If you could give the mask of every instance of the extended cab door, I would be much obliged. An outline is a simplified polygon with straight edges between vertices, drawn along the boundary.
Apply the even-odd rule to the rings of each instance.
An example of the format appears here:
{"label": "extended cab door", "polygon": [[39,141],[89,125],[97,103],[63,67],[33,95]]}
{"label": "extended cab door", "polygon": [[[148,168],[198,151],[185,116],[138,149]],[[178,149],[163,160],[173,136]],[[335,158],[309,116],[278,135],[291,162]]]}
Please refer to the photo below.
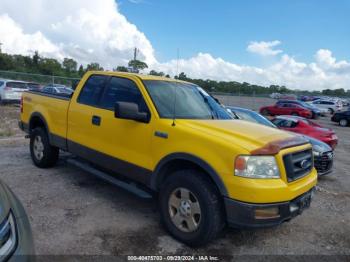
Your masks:
{"label": "extended cab door", "polygon": [[[114,113],[114,106],[116,102],[127,102],[135,103],[139,106],[139,111],[151,114],[138,86],[134,80],[125,77],[103,76],[105,79],[98,79],[98,87],[93,83],[94,87],[90,88],[91,82],[97,82],[93,79],[100,75],[92,75],[82,89],[80,95],[83,99],[78,99],[69,112],[69,126],[68,133],[69,139],[74,140],[75,151],[80,147],[77,154],[107,169],[140,181],[146,183],[149,178],[152,160],[151,162],[150,146],[153,127],[152,116],[149,123],[143,123],[130,120],[115,118]],[[99,101],[94,101],[93,105],[83,104],[85,95],[91,95],[91,90],[95,90],[92,95]]]}

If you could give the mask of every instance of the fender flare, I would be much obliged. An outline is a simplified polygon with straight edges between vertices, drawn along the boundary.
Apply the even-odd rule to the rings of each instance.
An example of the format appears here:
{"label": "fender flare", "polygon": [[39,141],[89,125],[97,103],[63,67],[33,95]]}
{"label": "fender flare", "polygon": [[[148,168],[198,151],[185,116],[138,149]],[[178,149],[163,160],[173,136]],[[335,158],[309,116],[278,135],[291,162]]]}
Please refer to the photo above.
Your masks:
{"label": "fender flare", "polygon": [[164,166],[172,161],[177,160],[185,160],[191,162],[205,170],[210,177],[215,183],[221,195],[224,196],[228,197],[228,193],[226,188],[222,180],[216,171],[206,162],[200,158],[190,154],[186,153],[173,153],[171,154],[166,156],[162,159],[160,160],[151,176],[150,182],[150,186],[152,190],[158,191],[158,180],[161,175],[161,171]]}
{"label": "fender flare", "polygon": [[46,121],[44,117],[41,113],[37,112],[33,112],[30,117],[29,124],[29,132],[30,132],[32,128],[31,125],[32,121],[34,117],[38,117],[43,123],[45,127],[47,132],[48,132],[48,136],[50,133],[49,128]]}

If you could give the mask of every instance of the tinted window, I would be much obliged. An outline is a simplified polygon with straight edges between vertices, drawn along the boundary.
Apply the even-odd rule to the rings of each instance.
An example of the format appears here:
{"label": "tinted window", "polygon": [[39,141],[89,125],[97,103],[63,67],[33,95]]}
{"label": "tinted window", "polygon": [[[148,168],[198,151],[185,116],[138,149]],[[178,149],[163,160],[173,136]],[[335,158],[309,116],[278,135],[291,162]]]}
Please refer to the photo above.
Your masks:
{"label": "tinted window", "polygon": [[96,106],[97,105],[101,95],[107,78],[106,76],[98,75],[92,75],[86,82],[81,91],[78,100],[78,102],[83,104]]}
{"label": "tinted window", "polygon": [[279,127],[286,128],[293,128],[297,126],[297,122],[296,122],[289,120],[285,119],[281,119],[275,118],[277,119],[272,120],[273,124],[274,124]]}
{"label": "tinted window", "polygon": [[108,83],[100,103],[100,106],[104,108],[113,110],[116,102],[123,102],[134,103],[138,105],[140,112],[148,112],[148,109],[146,105],[142,95],[136,84],[131,80],[123,78],[112,77]]}
{"label": "tinted window", "polygon": [[19,82],[7,82],[6,85],[7,87],[14,88],[23,89],[27,89],[27,85],[25,83]]}
{"label": "tinted window", "polygon": [[5,83],[3,81],[0,81],[0,86],[1,86]]}

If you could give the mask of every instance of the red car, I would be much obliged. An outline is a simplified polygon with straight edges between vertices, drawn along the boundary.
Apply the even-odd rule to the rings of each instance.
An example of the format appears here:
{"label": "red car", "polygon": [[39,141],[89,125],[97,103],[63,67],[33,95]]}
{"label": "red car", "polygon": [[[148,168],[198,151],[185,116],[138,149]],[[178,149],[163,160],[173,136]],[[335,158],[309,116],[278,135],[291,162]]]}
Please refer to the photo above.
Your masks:
{"label": "red car", "polygon": [[338,138],[333,130],[323,127],[307,119],[301,117],[293,116],[278,116],[271,120],[275,125],[281,129],[309,136],[319,140],[329,145],[334,150],[338,143]]}
{"label": "red car", "polygon": [[270,106],[262,107],[259,112],[263,115],[273,115],[271,116],[280,115],[290,115],[299,116],[307,118],[312,118],[312,112],[306,108],[303,107],[297,104],[289,103],[280,103]]}

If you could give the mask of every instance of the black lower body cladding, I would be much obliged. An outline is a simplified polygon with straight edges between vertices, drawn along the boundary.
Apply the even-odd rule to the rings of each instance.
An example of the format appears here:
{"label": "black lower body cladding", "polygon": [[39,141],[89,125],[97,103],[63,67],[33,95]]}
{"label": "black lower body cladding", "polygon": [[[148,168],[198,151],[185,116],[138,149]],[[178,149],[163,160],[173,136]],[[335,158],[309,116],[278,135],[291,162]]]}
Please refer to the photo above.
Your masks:
{"label": "black lower body cladding", "polygon": [[[229,225],[233,227],[244,228],[249,228],[270,227],[275,226],[287,221],[300,214],[304,211],[304,209],[309,207],[312,199],[314,189],[311,190],[296,198],[290,201],[286,202],[263,204],[259,204],[247,203],[227,198],[224,199],[226,212],[227,216],[227,221]],[[262,210],[276,210],[277,213],[270,216],[270,218],[266,217],[267,218],[258,217],[257,212]]]}

